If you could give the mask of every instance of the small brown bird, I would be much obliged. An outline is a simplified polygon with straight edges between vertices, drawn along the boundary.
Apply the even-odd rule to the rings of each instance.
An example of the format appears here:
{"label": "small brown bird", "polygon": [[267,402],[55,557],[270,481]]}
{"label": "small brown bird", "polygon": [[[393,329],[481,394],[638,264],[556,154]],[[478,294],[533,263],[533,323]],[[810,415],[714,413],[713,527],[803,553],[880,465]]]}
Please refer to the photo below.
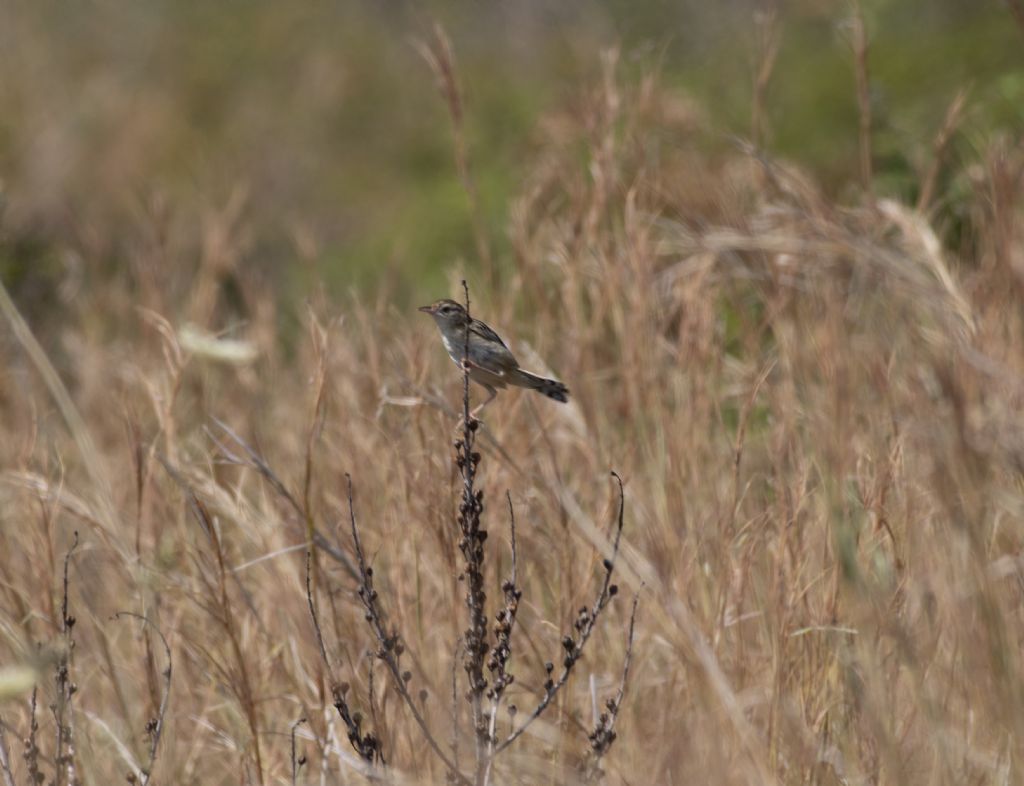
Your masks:
{"label": "small brown bird", "polygon": [[465,348],[467,319],[469,323],[468,370],[470,378],[488,391],[489,397],[474,409],[470,416],[474,416],[496,397],[498,388],[503,389],[509,384],[539,391],[550,398],[563,403],[568,402],[569,390],[563,383],[535,375],[520,368],[517,360],[497,333],[482,321],[470,318],[465,308],[454,300],[442,299],[428,306],[422,306],[419,310],[431,315],[439,328],[445,348],[454,362],[461,367]]}

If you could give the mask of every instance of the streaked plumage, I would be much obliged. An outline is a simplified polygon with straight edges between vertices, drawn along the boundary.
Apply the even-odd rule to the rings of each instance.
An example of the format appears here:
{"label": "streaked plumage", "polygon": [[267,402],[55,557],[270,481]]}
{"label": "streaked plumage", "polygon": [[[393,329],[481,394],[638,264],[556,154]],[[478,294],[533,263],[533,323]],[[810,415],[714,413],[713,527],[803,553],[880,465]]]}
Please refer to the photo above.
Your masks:
{"label": "streaked plumage", "polygon": [[[517,360],[500,336],[485,323],[474,318],[469,321],[469,345],[468,349],[469,377],[489,391],[489,398],[474,410],[474,415],[497,395],[497,390],[505,388],[508,384],[535,390],[559,402],[568,402],[569,391],[563,383],[535,375],[520,368]],[[461,367],[465,349],[467,312],[461,304],[449,299],[444,299],[419,309],[433,317],[441,333],[445,348],[454,362]]]}

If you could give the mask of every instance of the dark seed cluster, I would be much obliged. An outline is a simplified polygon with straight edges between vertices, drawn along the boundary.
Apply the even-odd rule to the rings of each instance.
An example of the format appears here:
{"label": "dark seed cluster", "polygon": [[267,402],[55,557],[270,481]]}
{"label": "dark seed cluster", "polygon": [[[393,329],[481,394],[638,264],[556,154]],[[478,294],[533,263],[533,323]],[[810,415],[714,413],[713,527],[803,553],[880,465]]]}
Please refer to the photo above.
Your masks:
{"label": "dark seed cluster", "polygon": [[381,742],[377,736],[371,731],[363,733],[362,728],[363,717],[360,712],[351,710],[346,698],[350,688],[348,682],[342,682],[332,687],[333,703],[346,727],[348,739],[353,748],[362,759],[368,763],[372,763],[382,761],[382,751]]}
{"label": "dark seed cluster", "polygon": [[510,578],[501,584],[506,605],[496,613],[493,631],[496,644],[487,663],[487,667],[492,676],[492,687],[487,692],[487,697],[493,701],[499,700],[506,688],[514,681],[514,677],[507,668],[512,653],[511,646],[511,636],[522,593]]}
{"label": "dark seed cluster", "polygon": [[460,532],[459,548],[463,558],[462,576],[467,586],[465,600],[469,618],[469,623],[463,635],[465,657],[463,666],[468,678],[466,697],[473,710],[474,732],[479,745],[485,745],[488,738],[488,720],[481,706],[482,698],[488,691],[488,682],[484,674],[484,666],[489,650],[484,582],[484,548],[488,533],[481,525],[484,493],[475,488],[476,474],[482,455],[473,449],[478,423],[471,419],[465,425],[462,439],[455,442],[456,463],[462,479],[463,491],[456,521]]}

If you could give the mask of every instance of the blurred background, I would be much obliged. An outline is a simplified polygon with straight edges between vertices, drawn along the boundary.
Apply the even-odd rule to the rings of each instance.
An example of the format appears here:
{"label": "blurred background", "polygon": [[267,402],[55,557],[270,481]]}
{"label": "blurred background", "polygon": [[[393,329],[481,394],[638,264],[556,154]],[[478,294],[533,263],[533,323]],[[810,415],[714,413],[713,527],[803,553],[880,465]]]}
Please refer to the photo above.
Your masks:
{"label": "blurred background", "polygon": [[[451,120],[419,47],[439,20],[452,41],[465,102],[465,134],[484,225],[498,265],[508,258],[507,208],[538,153],[558,129],[551,117],[583,105],[582,89],[600,79],[600,52],[620,48],[619,75],[625,80],[656,72],[681,129],[649,140],[649,147],[670,152],[684,133],[707,154],[735,150],[734,137],[750,138],[752,86],[757,65],[759,19],[776,12],[780,47],[765,101],[763,148],[812,169],[823,188],[840,197],[856,173],[857,117],[847,4],[814,0],[774,4],[752,0],[468,3],[344,2],[281,3],[176,1],[63,3],[4,0],[0,42],[0,176],[4,196],[0,272],[28,313],[47,313],[68,276],[107,276],[129,265],[148,231],[186,258],[200,255],[202,215],[220,210],[246,229],[236,251],[241,263],[270,277],[293,303],[315,281],[335,292],[388,284],[390,297],[401,303],[447,294],[441,270],[478,264],[471,209],[453,162]],[[970,89],[970,110],[957,146],[1024,126],[1024,72],[1021,37],[1008,7],[997,0],[867,0],[863,8],[868,29],[876,175],[881,190],[910,199],[934,136],[957,89]]]}
{"label": "blurred background", "polygon": [[[1005,784],[1024,781],[1024,426],[1024,0],[703,1],[340,2],[0,0],[0,665],[27,664],[38,690],[39,750],[15,761],[16,782],[29,782],[33,755],[49,774],[64,742],[47,655],[65,631],[64,586],[74,615],[75,753],[84,784],[141,778],[162,701],[163,650],[152,631],[111,616],[132,609],[168,634],[175,676],[156,777],[197,784],[288,782],[296,719],[310,783],[319,771],[354,783],[352,752],[326,688],[342,678],[405,782],[444,782],[444,774],[368,653],[375,647],[348,573],[318,548],[321,573],[309,591],[303,551],[314,525],[337,554],[352,553],[343,477],[351,472],[363,540],[385,605],[402,627],[434,729],[451,729],[447,700],[464,604],[454,520],[460,488],[449,449],[462,383],[418,305],[471,286],[474,310],[498,329],[527,369],[566,381],[573,397],[564,407],[521,390],[501,393],[481,431],[492,601],[508,564],[504,489],[516,512],[524,592],[510,700],[528,713],[579,607],[592,597],[619,502],[609,469],[625,480],[625,529],[615,575],[623,590],[539,734],[525,738],[497,782],[576,783],[596,707],[614,692],[622,668],[629,595],[640,593],[634,659],[608,783]],[[33,729],[24,679],[0,725],[18,743]],[[312,635],[306,592],[323,602],[324,645]]]}

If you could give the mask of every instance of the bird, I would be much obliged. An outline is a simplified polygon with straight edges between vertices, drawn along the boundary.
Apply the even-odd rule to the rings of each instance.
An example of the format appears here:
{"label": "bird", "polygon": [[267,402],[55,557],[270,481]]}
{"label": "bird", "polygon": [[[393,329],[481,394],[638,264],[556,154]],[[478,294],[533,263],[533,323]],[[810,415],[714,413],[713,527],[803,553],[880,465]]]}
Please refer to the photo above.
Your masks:
{"label": "bird", "polygon": [[[569,398],[569,389],[561,382],[533,374],[520,368],[518,361],[498,334],[482,321],[471,317],[462,305],[452,299],[441,299],[429,305],[420,307],[419,311],[430,314],[439,328],[444,346],[452,360],[462,369],[465,356],[469,378],[487,390],[489,396],[470,413],[471,420],[497,396],[498,390],[510,385],[536,390],[555,401],[566,403]],[[468,352],[466,352],[466,329],[468,321]]]}

